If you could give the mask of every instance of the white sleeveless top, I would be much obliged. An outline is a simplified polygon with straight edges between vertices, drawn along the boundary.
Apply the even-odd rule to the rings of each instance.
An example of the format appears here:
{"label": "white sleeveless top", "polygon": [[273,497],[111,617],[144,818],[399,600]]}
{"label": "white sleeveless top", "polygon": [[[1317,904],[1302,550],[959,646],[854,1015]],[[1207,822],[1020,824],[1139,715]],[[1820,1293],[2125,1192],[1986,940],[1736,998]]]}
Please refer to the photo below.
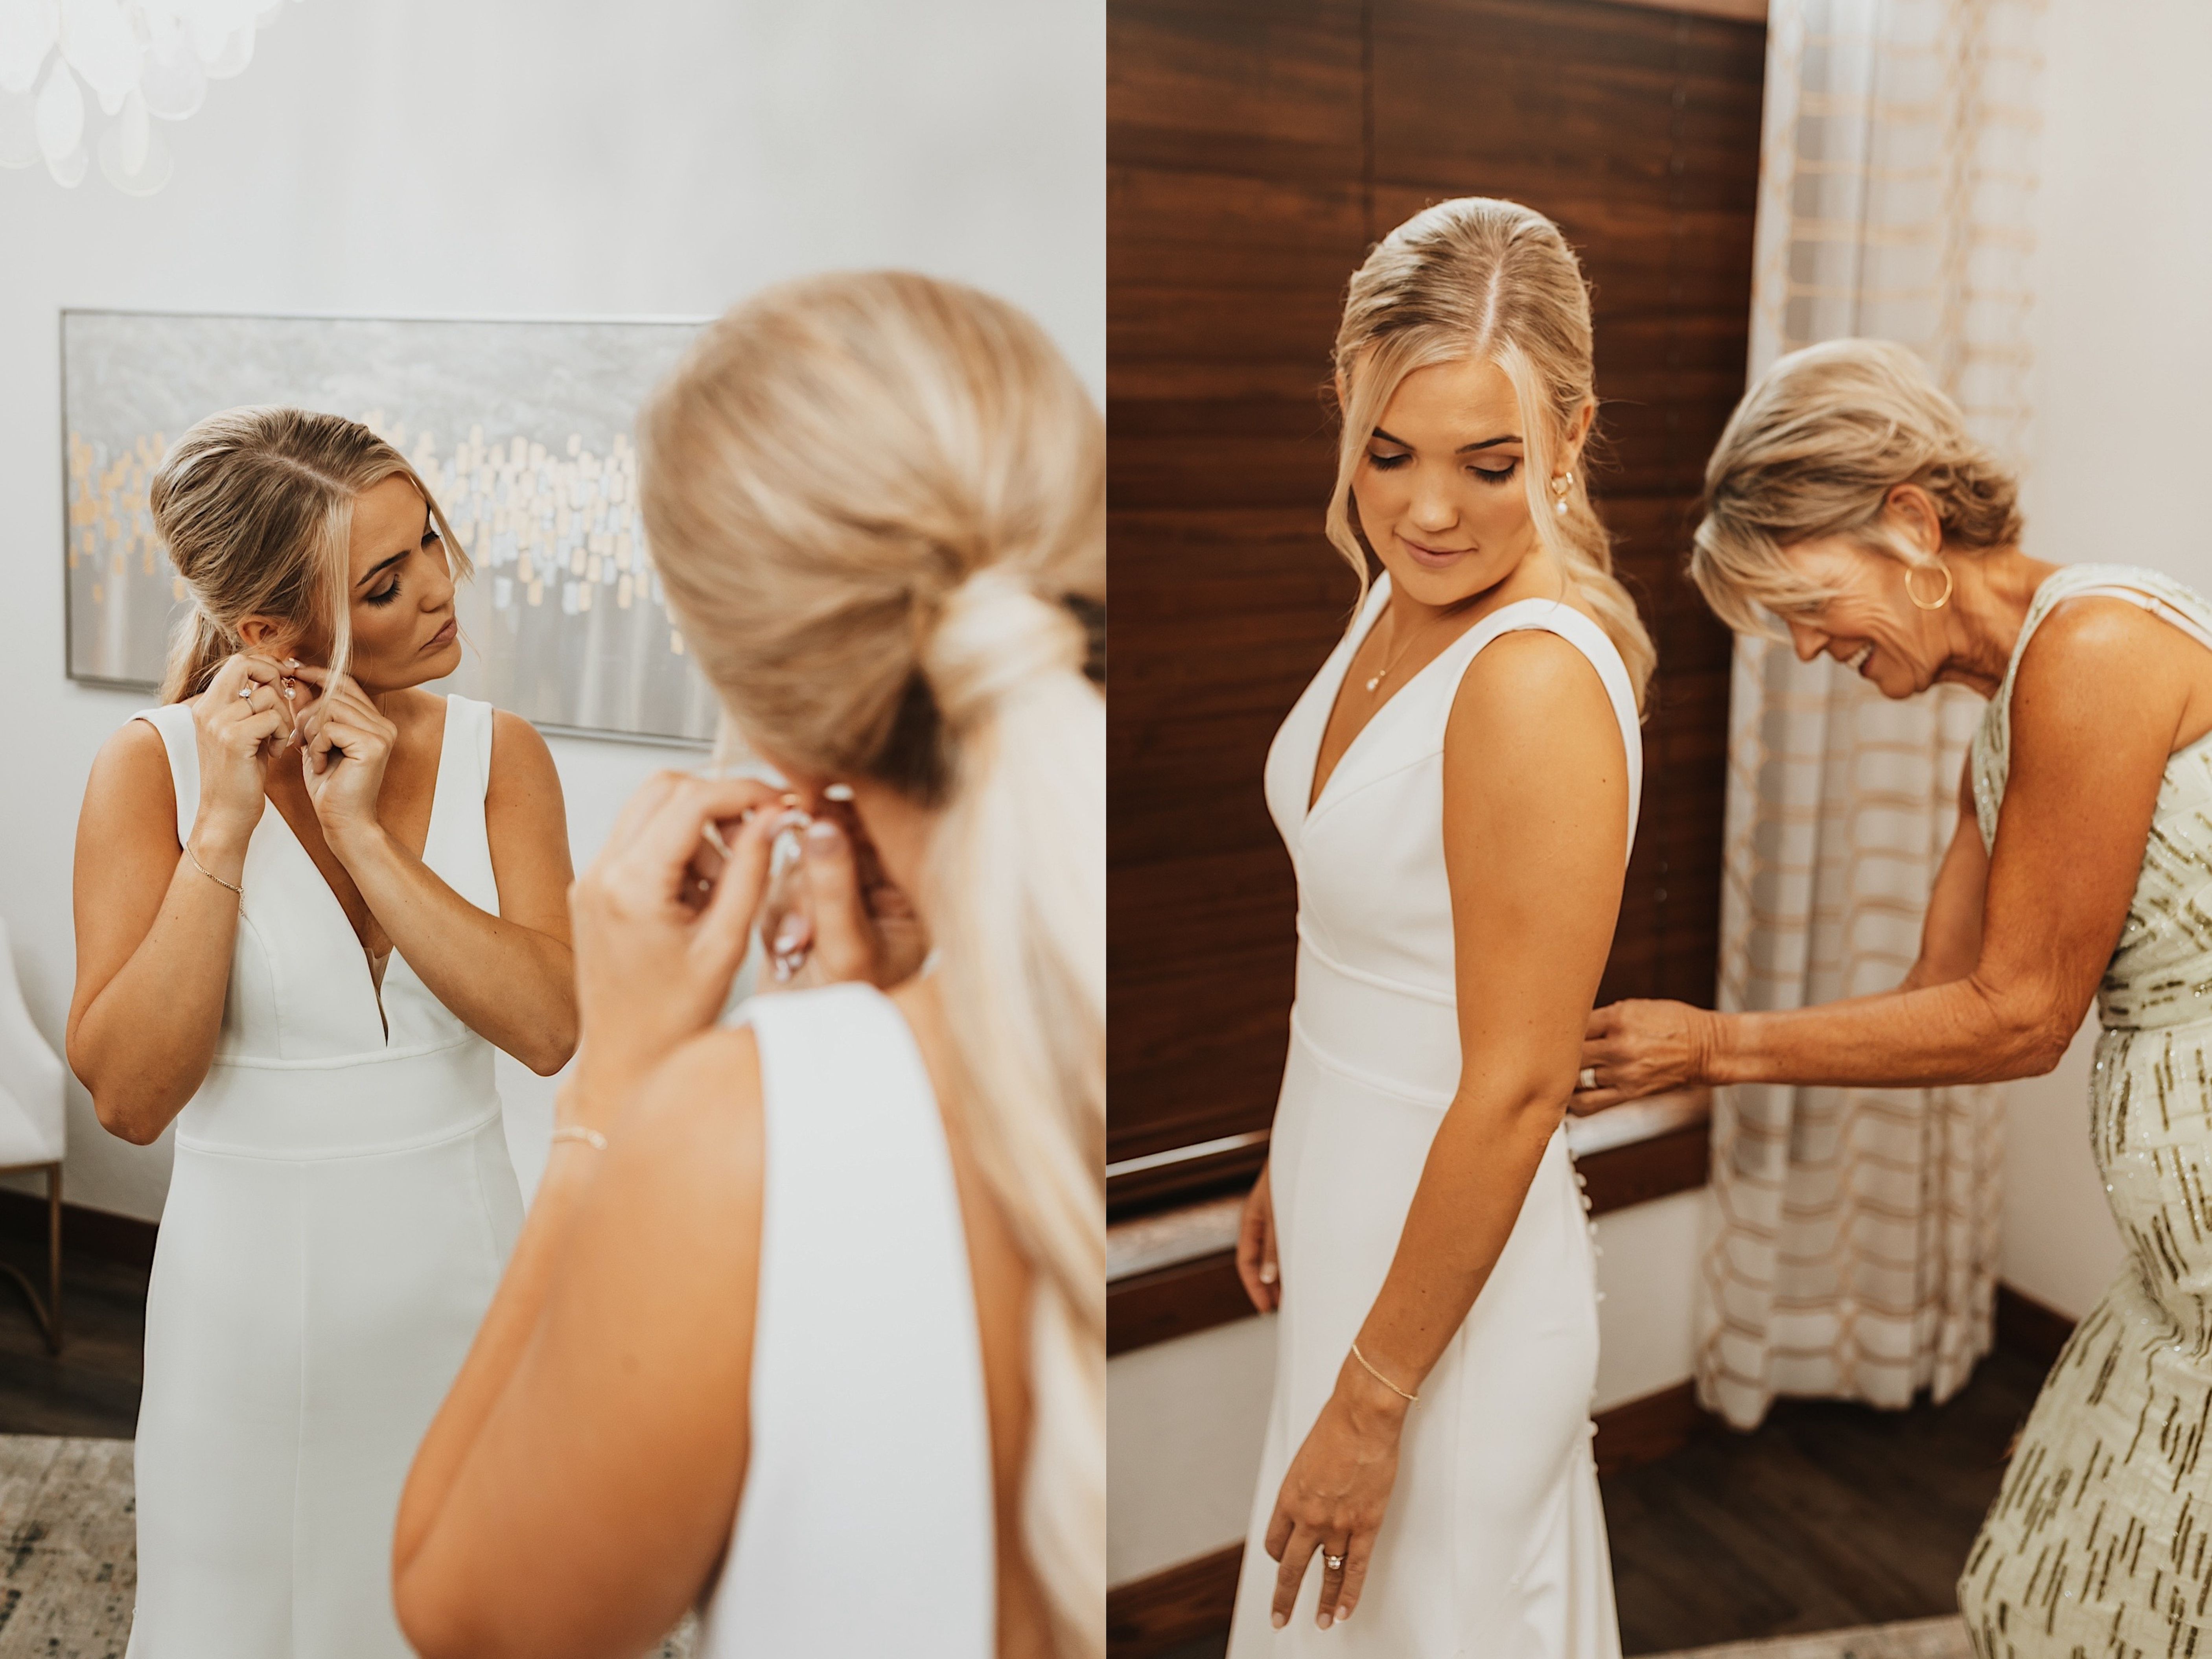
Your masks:
{"label": "white sleeveless top", "polygon": [[[1632,842],[1640,807],[1643,750],[1633,689],[1617,651],[1601,629],[1569,605],[1534,599],[1508,605],[1478,622],[1402,685],[1352,741],[1309,809],[1314,760],[1352,655],[1389,602],[1387,574],[1376,581],[1361,615],[1285,720],[1270,750],[1265,774],[1265,797],[1297,871],[1300,982],[1293,1017],[1317,1049],[1409,1088],[1415,1097],[1448,1102],[1460,1082],[1454,927],[1443,836],[1443,750],[1452,707],[1468,665],[1492,641],[1508,632],[1536,629],[1557,633],[1579,649],[1600,675],[1620,727],[1628,771],[1628,824]],[[1333,985],[1330,997],[1310,995],[1316,975]]]}
{"label": "white sleeveless top", "polygon": [[957,1188],[933,1088],[903,1015],[872,987],[841,985],[753,998],[735,1016],[754,1028],[761,1060],[765,1152],[758,1300],[752,1359],[750,1460],[729,1554],[708,1610],[700,1659],[848,1659],[894,1653],[904,1659],[991,1659],[996,1633],[995,1531],[988,1413],[971,1273]]}

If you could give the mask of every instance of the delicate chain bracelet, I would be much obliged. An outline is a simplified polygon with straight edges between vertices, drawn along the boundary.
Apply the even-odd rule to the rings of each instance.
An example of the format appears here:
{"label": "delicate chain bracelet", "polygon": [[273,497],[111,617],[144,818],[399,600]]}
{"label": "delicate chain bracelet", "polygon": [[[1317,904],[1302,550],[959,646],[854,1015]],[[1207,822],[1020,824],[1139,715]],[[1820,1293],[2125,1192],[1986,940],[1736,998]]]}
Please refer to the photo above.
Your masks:
{"label": "delicate chain bracelet", "polygon": [[586,1145],[593,1150],[605,1152],[608,1143],[604,1134],[588,1127],[580,1125],[570,1125],[556,1129],[550,1139],[554,1141],[570,1140]]}
{"label": "delicate chain bracelet", "polygon": [[1419,1394],[1409,1393],[1400,1388],[1380,1372],[1363,1354],[1355,1341],[1352,1345],[1351,1351],[1353,1356],[1368,1372],[1384,1386],[1410,1403],[1418,1403]]}
{"label": "delicate chain bracelet", "polygon": [[199,861],[187,839],[183,847],[187,857],[199,873],[231,891],[240,898],[240,914],[243,915],[242,896],[242,885],[226,880],[208,869]]}

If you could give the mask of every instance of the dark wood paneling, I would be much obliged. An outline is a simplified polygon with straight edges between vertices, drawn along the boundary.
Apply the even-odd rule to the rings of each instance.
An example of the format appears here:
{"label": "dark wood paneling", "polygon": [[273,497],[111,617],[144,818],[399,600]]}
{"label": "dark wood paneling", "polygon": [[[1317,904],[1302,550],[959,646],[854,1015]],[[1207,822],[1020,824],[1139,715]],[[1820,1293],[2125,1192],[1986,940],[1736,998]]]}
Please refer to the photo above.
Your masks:
{"label": "dark wood paneling", "polygon": [[[1589,0],[1110,0],[1109,9],[1109,406],[1115,682],[1109,710],[1111,1159],[1267,1127],[1280,1073],[1294,962],[1294,885],[1260,791],[1266,748],[1291,704],[1341,633],[1355,584],[1321,532],[1334,463],[1327,362],[1345,283],[1375,235],[1431,201],[1469,192],[1514,196],[1554,216],[1581,253],[1593,286],[1602,419],[1592,483],[1662,654],[1646,725],[1646,804],[1603,994],[1711,998],[1717,955],[1729,643],[1680,575],[1704,459],[1743,384],[1764,43],[1759,25]],[[1173,1176],[1148,1180],[1152,1199],[1174,1191]]]}

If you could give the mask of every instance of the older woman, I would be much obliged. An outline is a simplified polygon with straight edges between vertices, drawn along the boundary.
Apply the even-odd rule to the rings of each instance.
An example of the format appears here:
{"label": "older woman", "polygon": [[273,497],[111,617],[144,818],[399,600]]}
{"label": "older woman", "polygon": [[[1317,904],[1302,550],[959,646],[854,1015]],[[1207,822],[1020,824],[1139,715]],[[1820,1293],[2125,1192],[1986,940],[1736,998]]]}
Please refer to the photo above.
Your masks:
{"label": "older woman", "polygon": [[1585,1048],[1584,1109],[1692,1083],[1925,1087],[2038,1075],[2056,1065],[2098,993],[2101,1029],[2091,1092],[2092,1141],[2130,1259],[2076,1333],[2047,1381],[1960,1580],[1960,1599],[1978,1653],[2016,1656],[2198,1650],[2212,1573],[2199,1516],[2212,1496],[2212,1462],[2201,1457],[2212,1404],[2212,603],[2157,572],[2112,566],[2047,564],[2022,552],[2014,480],[1966,434],[1957,409],[1902,347],[1842,340],[1783,358],[1745,398],[1712,457],[1691,572],[1717,615],[1741,631],[1784,623],[1802,659],[1828,654],[1899,699],[1950,681],[1990,698],[1960,787],[1959,828],[1933,886],[1918,961],[1895,992],[1786,1012],[1721,1013],[1664,1002],[1624,1002],[1594,1013]]}

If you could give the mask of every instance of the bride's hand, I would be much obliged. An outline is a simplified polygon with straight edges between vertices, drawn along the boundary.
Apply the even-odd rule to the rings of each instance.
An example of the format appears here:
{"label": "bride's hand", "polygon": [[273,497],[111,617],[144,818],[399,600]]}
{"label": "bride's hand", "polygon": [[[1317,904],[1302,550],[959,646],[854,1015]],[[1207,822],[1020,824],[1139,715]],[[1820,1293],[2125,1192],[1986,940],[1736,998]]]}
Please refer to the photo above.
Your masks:
{"label": "bride's hand", "polygon": [[1322,1630],[1349,1617],[1358,1601],[1374,1545],[1395,1482],[1407,1402],[1346,1356],[1334,1393],[1287,1469],[1264,1540],[1268,1555],[1279,1563],[1272,1620],[1277,1629],[1287,1625],[1310,1563],[1318,1555],[1322,1571],[1316,1622]]}
{"label": "bride's hand", "polygon": [[1577,1089],[1569,1104],[1577,1114],[1589,1114],[1615,1104],[1692,1085],[1704,1080],[1717,1041],[1712,1012],[1675,1001],[1630,1000],[1595,1009],[1588,1018]]}
{"label": "bride's hand", "polygon": [[270,757],[288,739],[292,717],[283,668],[267,659],[240,653],[224,660],[193,705],[192,713],[200,781],[199,807],[190,839],[199,845],[199,855],[234,869],[264,809],[267,770]]}
{"label": "bride's hand", "polygon": [[1255,1308],[1261,1313],[1274,1311],[1279,1305],[1280,1296],[1278,1249],[1273,1219],[1269,1165],[1264,1165],[1261,1176],[1245,1201],[1241,1216],[1236,1253],[1237,1273]]}
{"label": "bride's hand", "polygon": [[[908,896],[890,881],[850,803],[826,799],[800,836],[801,857],[767,900],[760,927],[769,958],[776,967],[778,979],[791,988],[860,981],[888,991],[919,972],[930,948],[928,935]],[[786,966],[795,961],[804,963],[793,972]]]}
{"label": "bride's hand", "polygon": [[308,665],[292,664],[289,671],[296,678],[317,689],[318,696],[298,714],[303,782],[326,841],[343,862],[360,838],[381,830],[378,810],[382,781],[398,737],[398,728],[350,677]]}
{"label": "bride's hand", "polygon": [[[604,1128],[631,1088],[681,1042],[714,1024],[744,956],[766,878],[780,792],[750,778],[702,779],[666,771],[648,781],[626,807],[600,854],[570,890],[569,902],[577,974],[580,1033],[574,1083],[561,1091],[561,1121]],[[710,827],[729,849],[726,862],[708,839]]]}

